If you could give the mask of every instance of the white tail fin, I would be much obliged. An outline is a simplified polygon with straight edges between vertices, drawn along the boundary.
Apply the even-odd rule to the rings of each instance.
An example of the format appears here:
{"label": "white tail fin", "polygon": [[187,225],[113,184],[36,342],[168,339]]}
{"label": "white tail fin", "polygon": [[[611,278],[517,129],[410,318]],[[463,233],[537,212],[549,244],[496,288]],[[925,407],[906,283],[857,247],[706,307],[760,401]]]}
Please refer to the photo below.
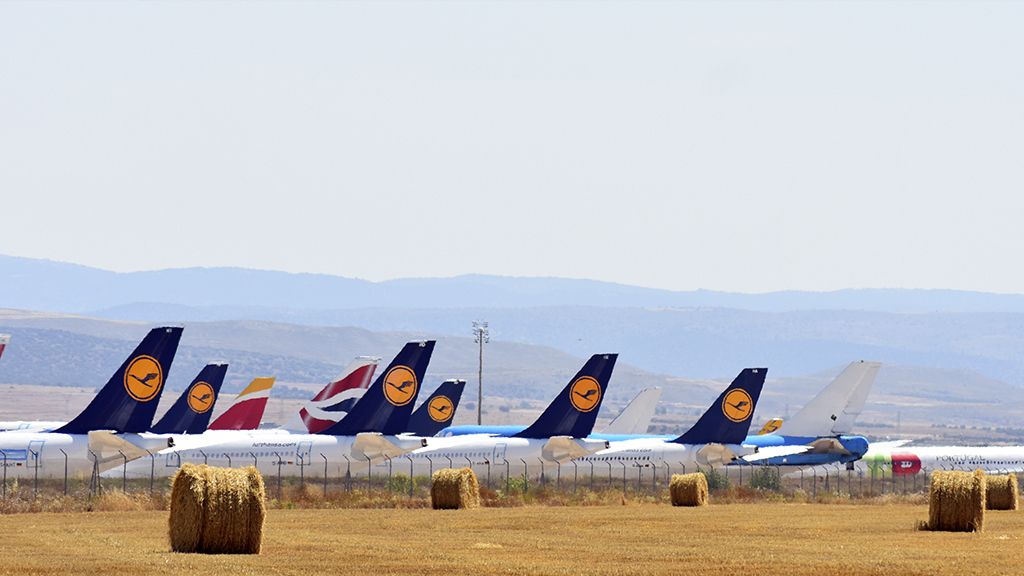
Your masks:
{"label": "white tail fin", "polygon": [[850,433],[863,408],[881,364],[877,362],[860,361],[851,363],[824,389],[798,412],[793,416],[783,422],[779,432],[787,435],[816,437],[831,436]]}
{"label": "white tail fin", "polygon": [[654,387],[643,390],[636,396],[604,430],[603,434],[645,434],[655,413],[656,407],[661,395],[661,388]]}

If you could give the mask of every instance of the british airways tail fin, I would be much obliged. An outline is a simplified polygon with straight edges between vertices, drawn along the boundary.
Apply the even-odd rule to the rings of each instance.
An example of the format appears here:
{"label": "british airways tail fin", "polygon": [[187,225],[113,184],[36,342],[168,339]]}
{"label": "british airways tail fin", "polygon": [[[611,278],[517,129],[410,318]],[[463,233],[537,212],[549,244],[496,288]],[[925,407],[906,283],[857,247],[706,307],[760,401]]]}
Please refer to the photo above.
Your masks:
{"label": "british airways tail fin", "polygon": [[271,391],[275,381],[275,377],[257,377],[242,391],[237,395],[232,405],[208,426],[208,430],[254,430],[258,428],[262,420]]}
{"label": "british airways tail fin", "polygon": [[446,380],[432,393],[430,397],[419,406],[411,416],[406,431],[416,436],[429,437],[435,436],[438,432],[451,424],[458,407],[466,382],[465,380]]}
{"label": "british airways tail fin", "polygon": [[158,422],[151,428],[151,432],[162,434],[200,434],[206,430],[216,401],[228,367],[227,363],[211,363],[204,367],[182,394]]}
{"label": "british airways tail fin", "polygon": [[858,361],[850,364],[826,387],[793,416],[782,423],[779,433],[786,435],[816,437],[832,436],[851,433],[857,418],[863,409],[867,398],[881,365],[879,362]]}
{"label": "british airways tail fin", "polygon": [[93,430],[105,430],[134,433],[147,431],[150,427],[183,330],[181,327],[162,327],[151,330],[90,403],[78,416],[54,432],[72,434],[85,434]]}
{"label": "british airways tail fin", "polygon": [[584,438],[592,432],[602,402],[617,358],[617,354],[596,354],[590,358],[583,367],[534,423],[524,430],[516,434],[515,437],[530,438],[549,438],[555,436],[570,436],[576,438]]}
{"label": "british airways tail fin", "polygon": [[396,435],[405,431],[424,377],[436,341],[408,342],[395,358],[355,404],[344,418],[318,433],[329,435],[353,436],[365,432],[378,432],[388,435]]}
{"label": "british airways tail fin", "polygon": [[10,340],[10,335],[4,334],[0,334],[0,357],[2,357],[4,351]]}
{"label": "british airways tail fin", "polygon": [[314,398],[301,408],[299,414],[308,432],[314,434],[322,431],[341,420],[369,387],[380,358],[360,356],[356,358],[345,368],[340,377],[323,388]]}
{"label": "british airways tail fin", "polygon": [[748,434],[753,414],[766,377],[767,368],[747,368],[742,371],[712,405],[689,430],[671,442],[683,444],[741,444]]}
{"label": "british airways tail fin", "polygon": [[654,416],[657,404],[661,396],[661,388],[653,387],[641,391],[609,424],[602,432],[602,434],[642,435],[646,433]]}

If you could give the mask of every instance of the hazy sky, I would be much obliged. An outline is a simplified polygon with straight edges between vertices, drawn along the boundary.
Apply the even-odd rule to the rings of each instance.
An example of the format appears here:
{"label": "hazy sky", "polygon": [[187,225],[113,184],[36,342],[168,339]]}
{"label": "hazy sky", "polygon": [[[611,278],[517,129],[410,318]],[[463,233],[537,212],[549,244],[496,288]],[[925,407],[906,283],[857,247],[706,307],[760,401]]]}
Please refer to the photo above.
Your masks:
{"label": "hazy sky", "polygon": [[1024,292],[1024,3],[540,3],[20,3],[0,2],[0,253],[65,260],[117,270],[226,265],[331,273],[373,279],[482,273],[584,277],[666,288],[750,291],[855,287],[937,287]]}

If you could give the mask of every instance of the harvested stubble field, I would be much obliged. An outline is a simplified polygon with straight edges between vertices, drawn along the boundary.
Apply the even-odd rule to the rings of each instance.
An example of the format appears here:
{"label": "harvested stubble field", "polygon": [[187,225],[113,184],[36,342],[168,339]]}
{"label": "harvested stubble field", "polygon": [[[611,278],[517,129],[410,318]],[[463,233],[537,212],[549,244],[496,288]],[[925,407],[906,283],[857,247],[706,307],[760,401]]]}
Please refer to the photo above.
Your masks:
{"label": "harvested stubble field", "polygon": [[1013,512],[989,513],[983,533],[937,533],[916,531],[915,522],[927,516],[927,506],[754,503],[682,509],[658,503],[622,506],[486,508],[451,511],[396,509],[272,510],[268,513],[263,551],[260,556],[209,556],[168,552],[166,512],[41,513],[0,516],[0,547],[5,555],[0,574],[115,574],[158,575],[210,573],[307,575],[321,573],[446,575],[451,574],[749,574],[762,573],[809,574],[1008,574],[1020,572],[1019,556],[1024,540],[1024,514]]}

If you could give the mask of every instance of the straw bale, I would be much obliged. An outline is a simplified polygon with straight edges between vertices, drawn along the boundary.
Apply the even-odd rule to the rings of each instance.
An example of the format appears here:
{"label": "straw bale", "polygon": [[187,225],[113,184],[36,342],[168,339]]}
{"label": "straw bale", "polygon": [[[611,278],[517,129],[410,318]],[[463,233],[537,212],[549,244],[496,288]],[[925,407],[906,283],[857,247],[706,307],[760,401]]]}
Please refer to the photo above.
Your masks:
{"label": "straw bale", "polygon": [[265,514],[265,489],[262,477],[255,467],[239,469],[187,464],[182,466],[173,479],[169,520],[169,533],[172,551],[183,552],[256,554],[260,552]]}
{"label": "straw bale", "polygon": [[707,479],[703,473],[692,473],[688,474],[674,474],[671,479],[670,486],[670,492],[671,502],[673,506],[702,506],[707,505],[709,500]]}
{"label": "straw bale", "polygon": [[450,509],[473,508],[480,506],[479,485],[475,473],[469,467],[457,469],[446,468],[433,472],[431,490],[431,500],[433,509]]}

